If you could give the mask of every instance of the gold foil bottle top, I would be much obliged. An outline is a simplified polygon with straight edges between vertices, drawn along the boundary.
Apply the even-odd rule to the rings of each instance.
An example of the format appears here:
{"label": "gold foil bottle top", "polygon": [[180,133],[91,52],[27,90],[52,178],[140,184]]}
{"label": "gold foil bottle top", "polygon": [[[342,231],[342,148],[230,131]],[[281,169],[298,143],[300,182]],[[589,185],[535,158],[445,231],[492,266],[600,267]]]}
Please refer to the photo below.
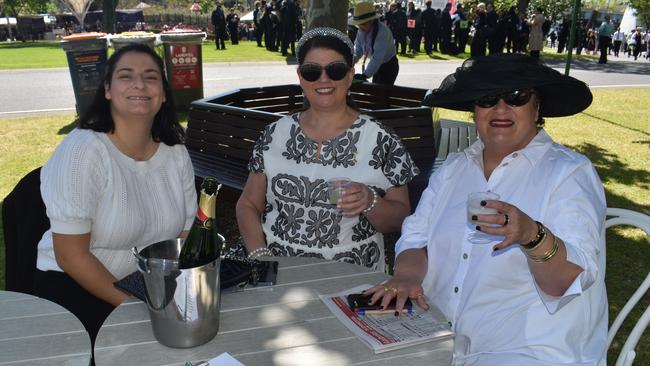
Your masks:
{"label": "gold foil bottle top", "polygon": [[[209,219],[214,219],[216,216],[216,204],[217,196],[218,192],[221,186],[215,177],[206,177],[203,182],[201,189],[201,193],[197,215],[199,219],[205,223]],[[208,228],[212,227],[211,222]]]}

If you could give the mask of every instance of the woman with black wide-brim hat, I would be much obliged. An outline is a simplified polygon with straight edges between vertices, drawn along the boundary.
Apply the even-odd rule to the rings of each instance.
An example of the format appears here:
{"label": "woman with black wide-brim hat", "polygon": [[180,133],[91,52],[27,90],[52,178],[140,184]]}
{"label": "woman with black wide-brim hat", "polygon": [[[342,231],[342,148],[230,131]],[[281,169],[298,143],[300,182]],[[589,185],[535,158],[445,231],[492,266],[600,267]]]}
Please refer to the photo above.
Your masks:
{"label": "woman with black wide-brim hat", "polygon": [[[434,172],[414,214],[406,219],[396,249],[395,275],[392,279],[368,290],[376,303],[384,305],[397,296],[398,311],[409,297],[426,310],[428,300],[437,305],[449,319],[455,332],[454,364],[491,365],[596,365],[606,356],[607,300],[604,283],[605,249],[603,230],[606,208],[603,186],[591,162],[584,156],[554,142],[543,128],[544,117],[560,117],[579,113],[590,105],[593,97],[586,84],[549,68],[528,55],[506,54],[468,60],[425,98],[424,105],[473,112],[480,139],[463,152],[450,154],[444,165]],[[496,197],[479,200],[475,208],[467,204],[469,195],[476,192],[488,192]]]}
{"label": "woman with black wide-brim hat", "polygon": [[397,57],[394,39],[391,31],[384,23],[379,21],[380,15],[376,13],[373,2],[361,2],[354,7],[353,16],[349,22],[354,25],[359,29],[354,44],[354,64],[363,58],[362,73],[354,75],[355,80],[359,80],[364,81],[371,78],[373,83],[389,85],[394,85],[396,79],[399,71],[399,65]]}

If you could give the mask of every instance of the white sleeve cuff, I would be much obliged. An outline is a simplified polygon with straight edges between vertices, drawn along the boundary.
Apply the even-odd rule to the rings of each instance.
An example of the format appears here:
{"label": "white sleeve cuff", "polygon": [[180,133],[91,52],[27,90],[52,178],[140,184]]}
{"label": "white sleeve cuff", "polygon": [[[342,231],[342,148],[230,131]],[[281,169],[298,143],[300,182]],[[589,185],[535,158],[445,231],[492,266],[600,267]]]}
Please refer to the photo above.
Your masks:
{"label": "white sleeve cuff", "polygon": [[72,222],[56,221],[50,219],[51,225],[51,229],[52,233],[75,235],[85,234],[91,232],[91,220],[84,220]]}
{"label": "white sleeve cuff", "polygon": [[538,293],[547,310],[550,314],[554,314],[564,306],[576,297],[582,294],[581,277],[586,274],[583,270],[576,278],[563,295],[559,296],[552,296],[547,294],[535,283]]}

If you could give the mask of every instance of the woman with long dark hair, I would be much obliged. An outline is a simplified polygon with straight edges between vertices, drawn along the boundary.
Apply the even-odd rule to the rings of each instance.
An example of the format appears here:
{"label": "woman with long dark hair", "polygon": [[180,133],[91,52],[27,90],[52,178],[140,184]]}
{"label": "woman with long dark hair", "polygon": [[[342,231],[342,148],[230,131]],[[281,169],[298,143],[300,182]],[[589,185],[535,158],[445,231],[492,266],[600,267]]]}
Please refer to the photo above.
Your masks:
{"label": "woman with long dark hair", "polygon": [[170,87],[166,79],[161,58],[149,46],[133,44],[117,50],[108,61],[106,74],[89,109],[78,120],[78,127],[63,140],[41,171],[41,191],[51,225],[39,243],[35,286],[37,295],[60,304],[76,315],[87,329],[93,342],[105,317],[128,296],[114,287],[113,283],[134,271],[135,267],[130,249],[134,246],[142,247],[152,243],[184,235],[191,225],[196,209],[196,196],[193,171],[187,150],[183,145],[184,133],[176,116]]}

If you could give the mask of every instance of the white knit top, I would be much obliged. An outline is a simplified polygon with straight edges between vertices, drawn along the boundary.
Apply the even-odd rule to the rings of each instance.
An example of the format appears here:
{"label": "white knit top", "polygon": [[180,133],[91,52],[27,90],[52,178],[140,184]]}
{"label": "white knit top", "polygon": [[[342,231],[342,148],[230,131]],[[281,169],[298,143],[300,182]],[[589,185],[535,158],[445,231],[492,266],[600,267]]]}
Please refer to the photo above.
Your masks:
{"label": "white knit top", "polygon": [[155,154],[148,161],[136,161],[125,155],[116,148],[105,133],[75,129],[63,140],[41,171],[41,192],[52,228],[44,234],[38,245],[37,267],[41,270],[63,271],[56,263],[53,249],[52,232],[63,234],[82,234],[91,232],[90,250],[116,278],[120,279],[137,269],[130,249],[135,245],[140,249],[152,243],[177,237],[182,230],[190,228],[196,213],[196,195],[193,170],[189,155],[184,145],[170,146],[160,143]]}

